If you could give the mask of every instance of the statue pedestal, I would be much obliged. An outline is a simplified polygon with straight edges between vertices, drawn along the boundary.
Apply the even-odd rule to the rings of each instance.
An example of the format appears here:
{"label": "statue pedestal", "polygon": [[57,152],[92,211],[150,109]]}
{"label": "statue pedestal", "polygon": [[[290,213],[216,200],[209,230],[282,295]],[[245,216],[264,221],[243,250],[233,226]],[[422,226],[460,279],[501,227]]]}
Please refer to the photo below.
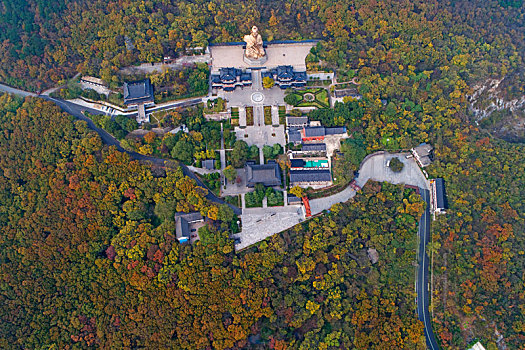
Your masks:
{"label": "statue pedestal", "polygon": [[267,60],[267,55],[257,59],[250,58],[243,54],[243,59],[246,64],[254,66],[259,65],[259,66],[264,64]]}

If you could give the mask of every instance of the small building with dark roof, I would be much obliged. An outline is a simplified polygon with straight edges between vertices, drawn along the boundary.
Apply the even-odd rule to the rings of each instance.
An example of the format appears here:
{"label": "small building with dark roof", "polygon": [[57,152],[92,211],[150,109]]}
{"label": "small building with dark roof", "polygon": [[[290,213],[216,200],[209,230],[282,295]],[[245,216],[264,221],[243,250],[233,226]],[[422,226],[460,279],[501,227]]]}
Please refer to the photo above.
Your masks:
{"label": "small building with dark roof", "polygon": [[443,178],[437,178],[430,181],[431,186],[432,206],[433,211],[438,214],[444,213],[447,208],[444,184]]}
{"label": "small building with dark roof", "polygon": [[281,186],[281,173],[278,164],[275,162],[270,162],[266,164],[257,165],[252,162],[248,162],[245,167],[246,175],[246,187],[254,187],[256,183],[260,183],[268,187],[277,186]]}
{"label": "small building with dark roof", "polygon": [[332,181],[331,174],[330,170],[290,170],[290,186],[310,187],[311,186],[322,187],[331,185]]}
{"label": "small building with dark roof", "polygon": [[327,148],[325,143],[314,143],[312,144],[304,144],[302,147],[301,152],[307,154],[321,154],[326,153]]}
{"label": "small building with dark roof", "polygon": [[296,144],[300,144],[302,141],[302,137],[300,131],[296,130],[288,130],[288,142]]}
{"label": "small building with dark roof", "polygon": [[300,116],[302,117],[287,117],[286,120],[287,127],[290,129],[300,129],[308,126],[309,122],[308,117],[304,116]]}
{"label": "small building with dark roof", "polygon": [[202,160],[202,168],[209,170],[215,170],[215,162],[217,162],[213,159]]}
{"label": "small building with dark roof", "polygon": [[301,205],[302,203],[302,199],[294,195],[289,193],[287,197],[288,203],[288,205]]}
{"label": "small building with dark roof", "polygon": [[210,79],[212,88],[218,89],[222,89],[225,91],[231,91],[235,90],[239,86],[250,86],[252,83],[251,72],[242,70],[237,68],[231,67],[224,68],[220,68],[218,74],[211,74]]}
{"label": "small building with dark roof", "polygon": [[125,81],[123,88],[124,96],[124,104],[128,106],[137,106],[152,103],[154,102],[154,94],[153,87],[149,79],[145,79],[145,80],[126,83]]}
{"label": "small building with dark roof", "polygon": [[305,166],[305,162],[303,159],[297,158],[292,158],[294,159],[290,159],[290,167],[291,169],[298,168],[302,168]]}
{"label": "small building with dark roof", "polygon": [[176,213],[175,218],[176,224],[175,226],[176,236],[180,243],[187,243],[192,242],[198,239],[198,228],[204,226],[204,218],[200,213],[196,212],[190,213]]}
{"label": "small building with dark roof", "polygon": [[325,129],[325,134],[328,135],[339,135],[346,134],[346,127],[328,127],[326,128]]}
{"label": "small building with dark roof", "polygon": [[423,167],[430,165],[433,159],[433,147],[430,145],[426,143],[422,143],[416,147],[411,150],[414,157],[420,166]]}

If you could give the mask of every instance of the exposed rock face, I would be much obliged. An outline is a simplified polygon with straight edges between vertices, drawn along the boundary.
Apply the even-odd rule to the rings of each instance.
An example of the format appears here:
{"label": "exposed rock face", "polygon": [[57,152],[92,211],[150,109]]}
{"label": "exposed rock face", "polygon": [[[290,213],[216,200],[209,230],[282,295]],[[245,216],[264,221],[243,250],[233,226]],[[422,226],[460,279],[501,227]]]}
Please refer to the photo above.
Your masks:
{"label": "exposed rock face", "polygon": [[246,43],[245,57],[252,59],[260,59],[266,55],[265,51],[263,47],[263,41],[261,36],[258,32],[258,28],[254,25],[250,34],[245,35],[243,39]]}
{"label": "exposed rock face", "polygon": [[508,91],[510,90],[506,78],[500,79],[488,79],[484,83],[474,86],[472,95],[466,95],[469,102],[469,108],[477,124],[493,133],[494,135],[511,142],[525,142],[525,95],[516,93],[509,96]]}

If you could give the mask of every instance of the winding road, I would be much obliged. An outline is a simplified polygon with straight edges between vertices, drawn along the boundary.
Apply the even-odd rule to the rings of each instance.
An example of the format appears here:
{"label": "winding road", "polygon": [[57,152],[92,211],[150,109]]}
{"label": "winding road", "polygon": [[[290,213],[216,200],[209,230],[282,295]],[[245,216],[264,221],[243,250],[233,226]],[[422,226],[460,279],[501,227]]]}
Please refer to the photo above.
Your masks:
{"label": "winding road", "polygon": [[[427,180],[413,159],[406,159],[403,154],[391,154],[380,152],[380,153],[367,156],[361,165],[359,175],[356,179],[358,186],[363,187],[369,179],[382,182],[384,181],[396,184],[402,183],[419,187],[419,191],[422,198],[427,204],[426,208],[420,220],[418,229],[419,241],[418,268],[416,284],[418,318],[423,322],[425,339],[429,349],[434,350],[440,349],[432,329],[431,320],[428,309],[429,305],[429,285],[428,281],[429,261],[426,251],[427,244],[430,239],[430,205],[429,186]],[[0,90],[9,93],[25,97],[39,97],[57,104],[62,110],[87,123],[88,127],[99,134],[104,143],[114,146],[120,151],[128,153],[132,159],[150,162],[157,165],[164,166],[166,160],[141,154],[123,149],[118,141],[104,130],[97,127],[92,120],[83,115],[82,111],[87,111],[93,114],[103,114],[100,111],[77,105],[67,101],[39,95],[0,84]],[[356,194],[354,190],[349,187],[344,190],[331,196],[310,201],[311,208],[314,215],[331,208],[332,204],[346,202]],[[396,156],[406,165],[400,173],[394,173],[387,168],[386,161]],[[199,186],[206,187],[199,178],[182,163],[179,163],[185,175],[195,180]],[[208,190],[207,198],[215,203],[227,204]],[[229,204],[237,215],[241,215],[242,210]]]}
{"label": "winding road", "polygon": [[[104,143],[111,146],[115,146],[119,151],[127,153],[132,159],[149,162],[159,166],[165,166],[166,159],[143,155],[136,152],[130,151],[123,148],[118,140],[104,130],[96,126],[91,119],[84,115],[82,111],[86,111],[92,114],[105,114],[100,111],[59,99],[53,98],[49,96],[35,94],[0,84],[0,91],[9,93],[23,97],[38,97],[53,102],[59,106],[62,110],[78,119],[85,121],[90,129],[98,133]],[[241,209],[225,202],[208,189],[207,199],[218,204],[226,204],[232,208],[236,215],[241,215]],[[183,174],[195,180],[198,185],[204,188],[207,188],[200,178],[196,176],[193,172],[189,170],[187,166],[181,162],[179,164],[183,170]],[[197,100],[192,100],[180,103],[180,107],[190,105]]]}
{"label": "winding road", "polygon": [[426,246],[430,239],[430,197],[429,190],[421,188],[419,190],[422,198],[427,204],[424,212],[419,222],[418,232],[419,234],[418,276],[416,283],[417,303],[417,311],[419,319],[424,323],[424,330],[427,347],[432,350],[436,350],[440,349],[432,330],[431,319],[429,312],[429,285],[428,281],[429,261],[426,251]]}

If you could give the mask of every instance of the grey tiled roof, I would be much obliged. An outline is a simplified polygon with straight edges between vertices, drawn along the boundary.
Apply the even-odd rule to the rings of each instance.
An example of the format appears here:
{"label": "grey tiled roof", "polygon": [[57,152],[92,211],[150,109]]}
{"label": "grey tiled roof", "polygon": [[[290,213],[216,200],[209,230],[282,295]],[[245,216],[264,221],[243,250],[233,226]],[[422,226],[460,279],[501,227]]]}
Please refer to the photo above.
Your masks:
{"label": "grey tiled roof", "polygon": [[305,137],[314,137],[325,136],[325,128],[323,127],[305,127]]}
{"label": "grey tiled roof", "polygon": [[308,117],[287,117],[287,122],[288,126],[299,125],[307,125],[308,123]]}
{"label": "grey tiled roof", "polygon": [[319,143],[315,144],[304,144],[302,147],[302,151],[307,152],[326,151],[326,144],[322,143]]}
{"label": "grey tiled roof", "polygon": [[124,91],[124,104],[131,104],[149,102],[153,101],[154,97],[153,92],[153,87],[149,79],[134,82],[124,83],[123,89]]}
{"label": "grey tiled roof", "polygon": [[215,168],[215,160],[211,159],[206,160],[202,161],[202,167],[209,170],[214,170]]}
{"label": "grey tiled roof", "polygon": [[290,130],[288,134],[288,141],[291,142],[301,142],[302,139],[301,136],[300,132],[296,130]]}
{"label": "grey tiled roof", "polygon": [[433,149],[434,148],[430,145],[425,143],[423,143],[414,148],[414,151],[419,155],[417,156],[422,157],[430,155],[430,154]]}
{"label": "grey tiled roof", "polygon": [[290,179],[291,183],[304,182],[324,182],[331,181],[331,174],[329,170],[296,170],[298,171],[290,170]]}
{"label": "grey tiled roof", "polygon": [[259,165],[247,163],[246,167],[247,177],[247,181],[248,185],[253,185],[257,183],[261,183],[266,186],[277,186],[281,184],[281,179],[279,167],[277,163],[272,163]]}
{"label": "grey tiled roof", "polygon": [[202,221],[203,219],[202,215],[196,211],[191,213],[176,213],[175,217],[176,225],[175,229],[177,238],[185,237],[189,238],[191,233],[190,231],[189,224],[195,222]]}
{"label": "grey tiled roof", "polygon": [[326,135],[343,134],[347,133],[346,132],[346,127],[328,127],[324,129],[326,130],[325,131]]}

